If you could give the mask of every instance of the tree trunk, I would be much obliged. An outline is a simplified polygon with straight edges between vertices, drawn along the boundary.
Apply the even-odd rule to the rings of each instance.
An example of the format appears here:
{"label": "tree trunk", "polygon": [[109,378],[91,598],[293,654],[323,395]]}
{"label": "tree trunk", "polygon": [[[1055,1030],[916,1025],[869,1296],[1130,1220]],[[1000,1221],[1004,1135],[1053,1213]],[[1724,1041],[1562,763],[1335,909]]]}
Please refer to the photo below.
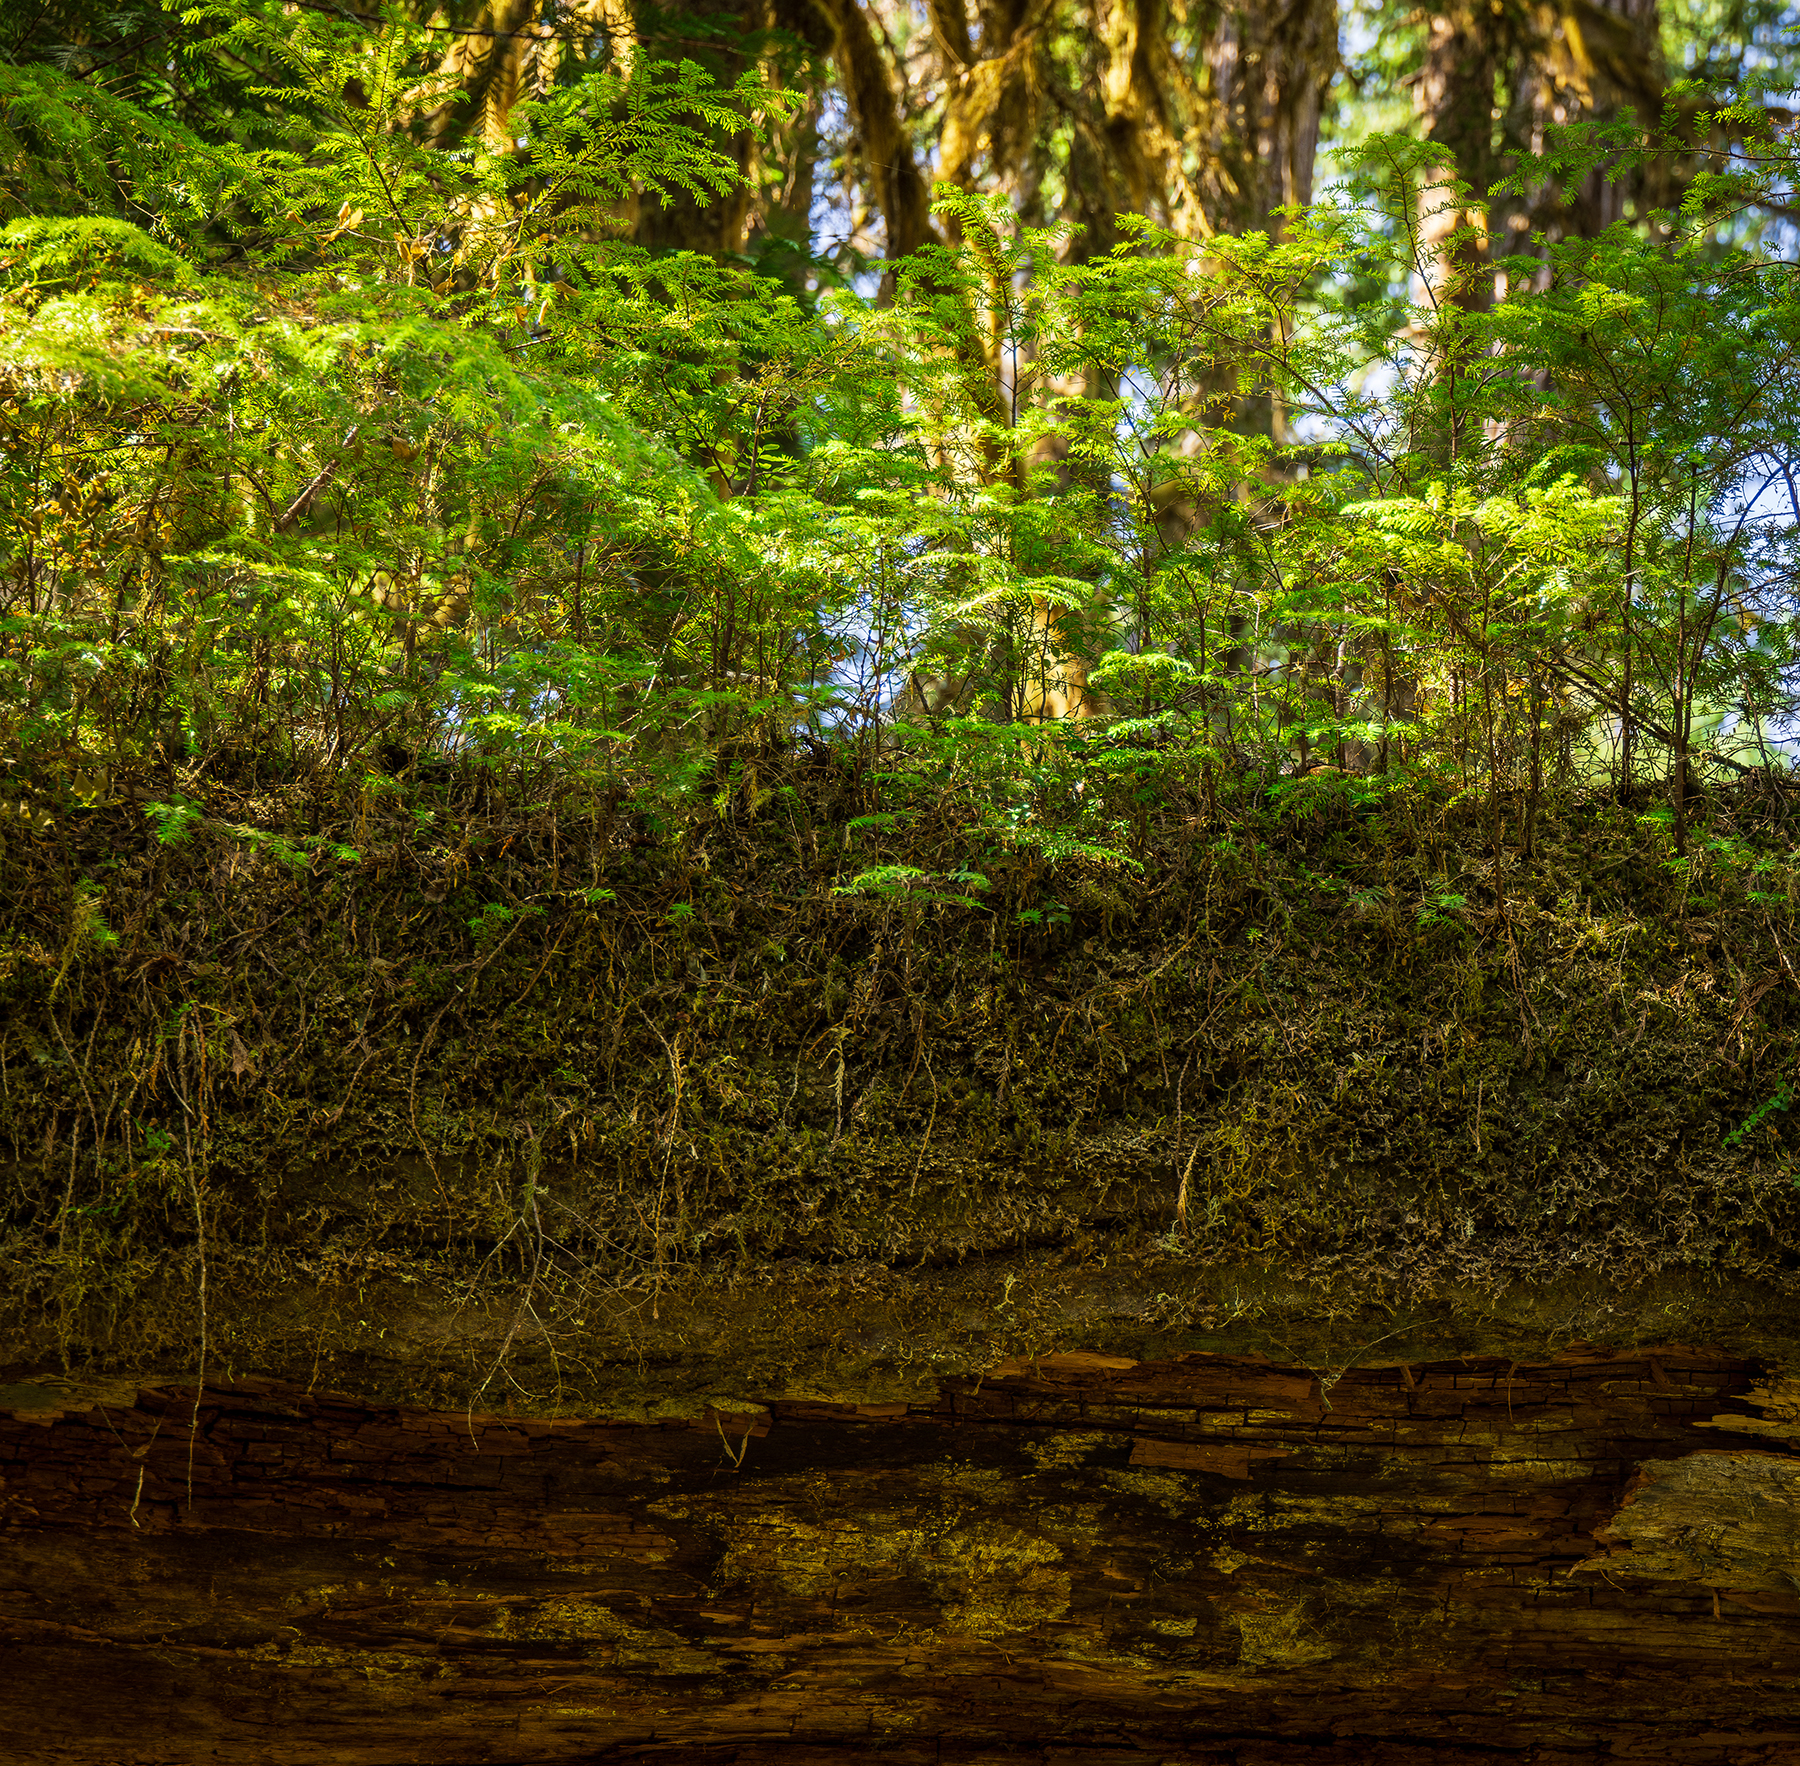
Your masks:
{"label": "tree trunk", "polygon": [[1430,15],[1424,64],[1414,88],[1415,109],[1428,139],[1445,147],[1444,176],[1456,172],[1470,186],[1468,203],[1440,193],[1423,204],[1426,244],[1440,249],[1459,227],[1476,230],[1450,269],[1461,299],[1485,300],[1477,275],[1489,256],[1531,253],[1536,231],[1550,237],[1592,235],[1625,216],[1633,203],[1667,201],[1666,174],[1658,165],[1624,178],[1609,177],[1603,165],[1572,181],[1539,181],[1520,196],[1491,199],[1493,186],[1520,152],[1541,154],[1551,147],[1553,127],[1611,120],[1628,109],[1645,125],[1655,122],[1666,90],[1657,0],[1566,0],[1539,8],[1511,0],[1457,0]]}

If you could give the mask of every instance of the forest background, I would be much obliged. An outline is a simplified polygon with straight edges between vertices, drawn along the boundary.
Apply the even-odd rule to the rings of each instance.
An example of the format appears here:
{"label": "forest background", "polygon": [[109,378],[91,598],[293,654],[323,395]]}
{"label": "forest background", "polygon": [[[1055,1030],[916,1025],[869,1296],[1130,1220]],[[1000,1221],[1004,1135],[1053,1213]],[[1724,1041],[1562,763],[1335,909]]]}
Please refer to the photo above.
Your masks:
{"label": "forest background", "polygon": [[[91,796],[194,758],[212,774],[302,771],[366,792],[428,754],[630,794],[667,813],[736,788],[721,754],[805,730],[886,755],[1029,753],[1053,772],[1086,735],[1268,784],[1323,764],[1375,779],[1425,773],[1534,817],[1547,780],[1666,795],[1679,850],[1697,777],[1769,765],[1791,709],[1794,351],[1787,223],[1786,16],[1555,8],[1448,15],[1139,11],[647,13],[518,5],[469,13],[300,6],[18,14],[5,93],[8,755]],[[1126,851],[1100,796],[1019,808],[1012,838]],[[1336,135],[1340,177],[1314,205],[1320,141]],[[176,832],[190,813],[179,789],[151,812]],[[1412,128],[1370,133],[1393,113],[1410,87]]]}
{"label": "forest background", "polygon": [[[0,447],[5,1056],[19,1293],[65,1347],[168,1276],[205,1311],[208,1248],[375,1268],[395,1241],[520,1254],[521,1308],[591,1304],[593,1271],[635,1304],[726,1243],[751,1260],[804,1240],[887,1261],[958,1234],[1080,1233],[1100,1214],[1170,1228],[1169,1257],[1301,1246],[1328,1264],[1374,1218],[1399,1224],[1364,1269],[1634,1262],[1777,1268],[1785,1258],[1794,865],[1784,747],[1796,713],[1800,314],[1792,251],[1791,20],[1775,5],[1293,6],[789,4],[704,13],[588,1],[385,9],[236,0],[191,8],[10,6],[0,73]],[[1403,1109],[1385,1060],[1294,1051],[1310,962],[1368,949],[1392,983],[1347,1042],[1438,1044],[1432,1099]],[[1563,1095],[1575,1045],[1610,1049],[1645,998],[1632,1067],[1594,1052],[1581,1105],[1637,1120],[1610,1166],[1522,1176],[1503,1118]],[[1068,1201],[1069,1152],[1084,1119],[1138,1119],[1152,1093],[1174,1131],[1120,1156],[1133,1203]],[[603,961],[613,1017],[579,1059],[558,980]],[[1074,1005],[1040,1037],[994,1002],[1059,963]],[[1591,958],[1618,973],[1575,1008],[1555,981]],[[1023,1176],[977,1197],[1001,1136]],[[559,1145],[595,1196],[543,1186]],[[1493,1017],[1456,1073],[1451,1028]],[[957,1155],[931,1213],[933,1134]],[[475,1072],[498,1023],[512,1068]],[[1098,981],[1110,943],[1145,974]],[[1684,980],[1641,984],[1678,944]],[[252,1151],[293,1156],[288,1192]]]}

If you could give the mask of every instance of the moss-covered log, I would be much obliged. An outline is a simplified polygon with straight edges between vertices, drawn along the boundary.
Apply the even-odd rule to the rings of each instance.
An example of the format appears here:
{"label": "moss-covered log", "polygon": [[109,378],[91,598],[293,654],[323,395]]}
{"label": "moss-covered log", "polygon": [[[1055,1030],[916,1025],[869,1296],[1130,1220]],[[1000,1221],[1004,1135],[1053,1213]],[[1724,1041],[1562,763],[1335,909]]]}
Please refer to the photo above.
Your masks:
{"label": "moss-covered log", "polygon": [[1770,1762],[1800,1729],[1800,1615],[1790,1517],[1793,1217],[1786,1085],[1795,1024],[1791,865],[1774,803],[1717,804],[1710,845],[1678,860],[1659,825],[1608,809],[1545,818],[1526,857],[1445,801],[1302,786],[1277,803],[1173,802],[1120,863],[1046,864],[946,796],[899,824],[831,761],[738,780],[679,838],[597,803],[514,811],[454,771],[346,810],[214,798],[183,842],[116,810],[7,834],[0,1104],[8,1146],[5,1534],[11,1732],[35,1725],[41,1758],[132,1760],[945,1759],[1249,1761],[1650,1758]]}
{"label": "moss-covered log", "polygon": [[[1527,857],[1449,803],[1412,790],[1369,801],[1331,782],[1233,809],[1177,799],[1140,830],[1133,869],[1009,847],[964,796],[868,815],[874,788],[833,761],[742,769],[714,813],[665,838],[607,801],[506,811],[480,776],[450,774],[338,810],[212,794],[211,815],[175,844],[125,809],[7,835],[0,951],[0,1126],[7,1138],[12,1322],[27,1355],[140,1355],[143,1366],[192,1365],[203,1260],[214,1300],[210,1345],[220,1368],[378,1362],[419,1316],[464,1318],[408,1397],[460,1403],[506,1366],[536,1396],[582,1388],[584,1362],[651,1350],[685,1301],[804,1267],[861,1294],[917,1269],[957,1270],[900,1322],[923,1346],[1053,1350],[1122,1305],[1112,1328],[1202,1325],[1254,1315],[1255,1296],[1221,1294],[1217,1270],[1257,1261],[1319,1291],[1326,1312],[1586,1273],[1609,1284],[1682,1269],[1704,1278],[1784,1280],[1798,1212],[1784,1112],[1799,999],[1788,957],[1799,880],[1770,804],[1721,805],[1708,844],[1677,860],[1660,825],[1602,808],[1542,820]],[[906,1354],[864,1315],[840,1347],[868,1374]],[[778,1370],[783,1329],[772,1323],[756,1366]]]}

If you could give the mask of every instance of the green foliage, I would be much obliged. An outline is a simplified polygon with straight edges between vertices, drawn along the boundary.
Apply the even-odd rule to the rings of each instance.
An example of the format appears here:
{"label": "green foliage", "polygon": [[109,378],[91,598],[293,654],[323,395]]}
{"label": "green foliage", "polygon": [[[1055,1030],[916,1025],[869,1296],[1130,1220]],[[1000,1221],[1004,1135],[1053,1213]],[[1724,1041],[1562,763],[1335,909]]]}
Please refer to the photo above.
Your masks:
{"label": "green foliage", "polygon": [[[870,895],[891,903],[904,903],[915,907],[938,906],[983,907],[976,895],[991,888],[989,877],[968,867],[959,867],[936,875],[912,864],[889,864],[866,869],[832,890],[835,895]],[[949,885],[948,891],[938,885]]]}
{"label": "green foliage", "polygon": [[1724,1145],[1729,1148],[1738,1146],[1758,1128],[1766,1124],[1773,1115],[1786,1112],[1794,1102],[1796,1094],[1787,1078],[1783,1076],[1772,1095],[1756,1107],[1740,1126],[1725,1136]]}
{"label": "green foliage", "polygon": [[201,805],[177,794],[170,802],[146,801],[143,805],[144,812],[155,831],[157,839],[165,845],[179,844],[190,836],[203,818],[204,811]]}
{"label": "green foliage", "polygon": [[[222,0],[186,12],[173,63],[147,11],[112,82],[28,53],[0,68],[0,381],[0,744],[19,761],[21,824],[129,798],[168,844],[186,839],[221,789],[362,801],[446,761],[482,772],[506,802],[579,801],[665,837],[772,809],[772,763],[801,742],[843,755],[877,785],[845,836],[880,858],[915,803],[948,790],[969,808],[971,849],[1121,875],[1141,865],[1152,808],[1191,789],[1215,819],[1226,782],[1247,782],[1307,814],[1333,777],[1365,807],[1392,783],[1425,780],[1486,806],[1492,845],[1525,849],[1550,794],[1665,798],[1680,853],[1708,783],[1774,766],[1795,702],[1795,469],[1800,466],[1800,305],[1790,267],[1728,240],[1718,217],[1792,177],[1792,147],[1746,112],[1713,117],[1744,150],[1692,189],[1687,213],[1502,259],[1473,226],[1431,226],[1432,211],[1476,212],[1427,146],[1390,136],[1364,144],[1353,189],[1263,235],[1189,240],[1125,216],[1118,248],[1090,259],[981,196],[940,193],[946,238],[893,270],[891,301],[835,291],[814,305],[739,265],[623,244],[625,206],[728,196],[741,174],[721,143],[790,116],[790,96],[749,79],[721,88],[693,65],[567,63],[493,138],[445,148],[421,121],[456,100],[417,22]],[[232,824],[295,867],[352,862],[355,844],[314,850],[271,808]],[[1626,140],[1571,131],[1521,177],[1581,169]],[[915,901],[927,886],[870,864],[856,893]],[[948,902],[980,893],[932,871]]]}

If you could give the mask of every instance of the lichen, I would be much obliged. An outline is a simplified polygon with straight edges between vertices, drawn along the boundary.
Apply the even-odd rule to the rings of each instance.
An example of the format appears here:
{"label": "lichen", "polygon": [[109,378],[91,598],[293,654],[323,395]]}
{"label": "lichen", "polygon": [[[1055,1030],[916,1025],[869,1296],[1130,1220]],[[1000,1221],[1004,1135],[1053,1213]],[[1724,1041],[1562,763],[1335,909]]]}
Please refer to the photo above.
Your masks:
{"label": "lichen", "polygon": [[1305,1667],[1331,1659],[1340,1652],[1341,1646],[1324,1635],[1308,1617],[1306,1601],[1260,1611],[1240,1610],[1230,1615],[1240,1637],[1239,1662],[1246,1668],[1287,1669]]}

